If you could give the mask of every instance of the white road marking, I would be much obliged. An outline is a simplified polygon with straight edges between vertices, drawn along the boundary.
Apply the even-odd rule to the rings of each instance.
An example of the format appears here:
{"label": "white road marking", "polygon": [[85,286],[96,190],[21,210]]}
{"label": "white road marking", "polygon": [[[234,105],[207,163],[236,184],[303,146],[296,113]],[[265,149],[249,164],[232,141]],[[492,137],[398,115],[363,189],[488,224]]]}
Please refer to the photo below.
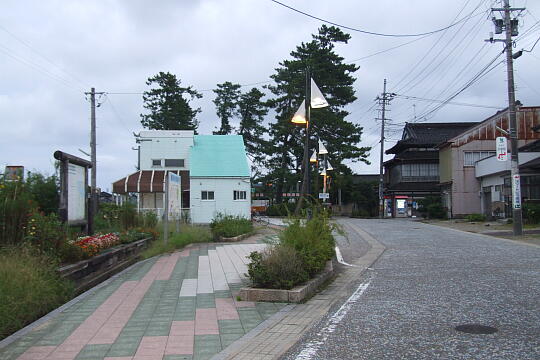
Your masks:
{"label": "white road marking", "polygon": [[372,281],[370,280],[361,284],[356,290],[345,302],[327,321],[327,325],[322,328],[314,337],[319,340],[311,341],[304,345],[303,349],[296,358],[298,360],[309,360],[313,358],[328,339],[329,335],[333,333],[338,325],[343,319],[352,306],[362,295],[366,290]]}
{"label": "white road marking", "polygon": [[336,244],[335,249],[337,261],[341,264],[352,267],[358,267],[358,266],[350,264],[344,261],[343,257],[338,246]]}

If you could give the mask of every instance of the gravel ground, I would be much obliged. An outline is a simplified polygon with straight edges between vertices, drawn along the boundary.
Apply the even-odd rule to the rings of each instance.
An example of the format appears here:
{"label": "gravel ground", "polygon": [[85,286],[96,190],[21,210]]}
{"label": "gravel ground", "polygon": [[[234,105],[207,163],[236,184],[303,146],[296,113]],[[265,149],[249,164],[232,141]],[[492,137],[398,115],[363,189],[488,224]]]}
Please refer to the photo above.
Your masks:
{"label": "gravel ground", "polygon": [[[350,289],[353,298],[347,302],[339,303],[286,354],[282,359],[540,359],[540,306],[538,302],[540,285],[540,249],[532,246],[470,234],[408,220],[372,220],[348,219],[340,221],[358,226],[370,233],[388,248],[381,257],[357,282],[356,286]],[[475,335],[456,331],[455,326],[472,323],[494,327],[499,331],[488,335]]]}

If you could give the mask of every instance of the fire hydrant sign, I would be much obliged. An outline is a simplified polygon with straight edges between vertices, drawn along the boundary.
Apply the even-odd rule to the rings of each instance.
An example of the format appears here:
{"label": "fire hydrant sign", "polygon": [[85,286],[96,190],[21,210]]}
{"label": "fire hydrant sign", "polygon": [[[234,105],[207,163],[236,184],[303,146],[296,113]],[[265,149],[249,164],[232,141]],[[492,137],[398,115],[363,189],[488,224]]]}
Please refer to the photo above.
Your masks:
{"label": "fire hydrant sign", "polygon": [[516,209],[521,209],[521,192],[520,179],[520,175],[513,175],[512,180],[512,186],[513,204],[513,208]]}
{"label": "fire hydrant sign", "polygon": [[507,161],[507,141],[506,137],[497,137],[496,140],[496,156],[498,161]]}

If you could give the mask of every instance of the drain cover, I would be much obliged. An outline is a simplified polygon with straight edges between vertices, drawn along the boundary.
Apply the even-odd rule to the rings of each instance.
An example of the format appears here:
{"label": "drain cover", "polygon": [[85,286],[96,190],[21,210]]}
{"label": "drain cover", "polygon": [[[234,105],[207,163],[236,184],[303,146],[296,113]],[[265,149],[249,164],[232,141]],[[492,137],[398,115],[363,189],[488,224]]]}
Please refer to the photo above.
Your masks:
{"label": "drain cover", "polygon": [[466,333],[473,334],[492,334],[498,331],[498,329],[493,327],[479,324],[464,324],[455,327],[455,330]]}

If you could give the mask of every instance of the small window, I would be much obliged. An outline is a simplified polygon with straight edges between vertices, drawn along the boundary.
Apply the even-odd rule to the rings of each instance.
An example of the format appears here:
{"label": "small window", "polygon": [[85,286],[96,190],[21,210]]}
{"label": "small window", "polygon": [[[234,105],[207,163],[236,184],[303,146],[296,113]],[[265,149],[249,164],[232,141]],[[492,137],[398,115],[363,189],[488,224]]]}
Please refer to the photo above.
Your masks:
{"label": "small window", "polygon": [[234,200],[246,200],[246,191],[244,191],[234,190],[233,197]]}
{"label": "small window", "polygon": [[160,159],[153,159],[152,162],[152,166],[155,167],[161,167],[162,165],[162,160]]}
{"label": "small window", "polygon": [[165,167],[184,167],[184,159],[165,159]]}
{"label": "small window", "polygon": [[201,191],[201,200],[214,200],[214,191]]}

